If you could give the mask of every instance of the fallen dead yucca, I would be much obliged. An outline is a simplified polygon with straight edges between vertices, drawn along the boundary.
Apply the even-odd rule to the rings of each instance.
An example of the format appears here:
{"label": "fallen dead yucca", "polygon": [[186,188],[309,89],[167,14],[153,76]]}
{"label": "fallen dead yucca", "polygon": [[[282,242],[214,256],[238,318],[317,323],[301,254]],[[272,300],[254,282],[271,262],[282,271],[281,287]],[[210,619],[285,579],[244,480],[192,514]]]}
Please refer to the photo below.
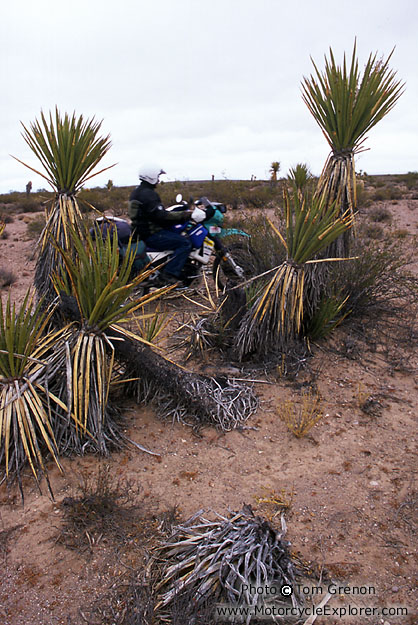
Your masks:
{"label": "fallen dead yucca", "polygon": [[224,603],[248,606],[256,606],[260,599],[259,588],[277,587],[276,599],[289,606],[297,607],[302,603],[296,591],[290,598],[284,599],[279,590],[285,584],[293,586],[297,574],[289,550],[289,544],[283,538],[285,531],[284,519],[282,532],[278,532],[264,519],[254,515],[250,507],[246,505],[241,512],[225,517],[218,514],[213,522],[205,518],[200,511],[183,525],[174,528],[172,537],[154,552],[155,560],[162,569],[159,582],[156,586],[157,600],[155,612],[162,622],[170,622],[170,612],[182,598],[189,598],[183,622],[188,625],[194,622],[193,618],[209,604],[214,611],[215,605]]}

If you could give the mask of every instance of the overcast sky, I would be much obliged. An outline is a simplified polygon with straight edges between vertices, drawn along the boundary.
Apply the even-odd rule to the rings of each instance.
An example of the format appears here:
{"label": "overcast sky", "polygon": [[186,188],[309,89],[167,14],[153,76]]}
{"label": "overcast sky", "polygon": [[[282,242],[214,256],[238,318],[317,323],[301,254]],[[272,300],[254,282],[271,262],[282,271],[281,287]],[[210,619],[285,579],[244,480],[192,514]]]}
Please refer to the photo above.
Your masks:
{"label": "overcast sky", "polygon": [[339,63],[345,51],[350,59],[355,37],[361,68],[371,52],[386,57],[396,47],[389,65],[406,84],[406,90],[394,109],[370,132],[366,145],[370,149],[358,158],[356,168],[371,174],[416,172],[418,168],[418,35],[418,3],[414,0],[352,0],[348,3],[329,0],[126,0],[107,2],[100,0],[15,0],[2,4],[0,19],[1,74],[0,121],[1,126],[0,191],[24,190],[27,180],[32,180],[34,189],[48,186],[44,180],[11,158],[11,154],[38,168],[37,162],[22,138],[20,121],[26,125],[57,105],[60,110],[102,120],[102,133],[111,135],[112,147],[102,164],[118,163],[113,169],[89,181],[90,186],[103,186],[110,177],[116,186],[136,184],[138,170],[142,164],[158,164],[167,171],[166,180],[225,178],[231,179],[268,178],[271,161],[281,162],[280,177],[299,162],[307,163],[314,174],[320,174],[329,147],[301,97],[301,80],[313,72],[312,58],[322,70],[330,46]]}

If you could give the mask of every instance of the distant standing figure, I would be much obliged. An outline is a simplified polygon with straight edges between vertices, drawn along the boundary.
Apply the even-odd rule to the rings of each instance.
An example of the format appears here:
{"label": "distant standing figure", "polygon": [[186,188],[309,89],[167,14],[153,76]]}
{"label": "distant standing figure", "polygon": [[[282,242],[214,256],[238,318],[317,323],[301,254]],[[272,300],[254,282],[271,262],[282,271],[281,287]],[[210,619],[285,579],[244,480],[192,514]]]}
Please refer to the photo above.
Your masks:
{"label": "distant standing figure", "polygon": [[32,183],[33,182],[29,181],[26,186],[26,193],[28,197],[32,189]]}

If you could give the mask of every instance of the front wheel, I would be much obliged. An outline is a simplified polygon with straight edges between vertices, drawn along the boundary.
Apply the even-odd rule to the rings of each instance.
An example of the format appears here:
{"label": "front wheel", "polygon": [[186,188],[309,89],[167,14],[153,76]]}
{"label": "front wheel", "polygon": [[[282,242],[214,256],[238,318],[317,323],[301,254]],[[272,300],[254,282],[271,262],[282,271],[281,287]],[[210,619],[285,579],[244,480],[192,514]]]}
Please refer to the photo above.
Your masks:
{"label": "front wheel", "polygon": [[223,250],[227,253],[218,252],[214,260],[212,270],[212,274],[215,284],[218,289],[223,290],[227,285],[232,286],[238,284],[258,274],[258,266],[257,257],[254,251],[251,247],[248,242],[240,242],[231,245]]}

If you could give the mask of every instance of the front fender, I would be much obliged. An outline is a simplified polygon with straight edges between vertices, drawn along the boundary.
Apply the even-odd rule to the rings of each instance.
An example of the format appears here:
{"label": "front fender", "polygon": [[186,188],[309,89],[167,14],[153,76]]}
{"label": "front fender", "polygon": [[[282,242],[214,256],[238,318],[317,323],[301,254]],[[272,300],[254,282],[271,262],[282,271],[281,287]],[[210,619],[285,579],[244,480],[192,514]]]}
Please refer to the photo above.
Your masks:
{"label": "front fender", "polygon": [[226,229],[222,229],[221,234],[220,232],[218,236],[222,237],[223,238],[229,236],[237,235],[240,236],[244,236],[251,239],[251,235],[241,230],[233,228],[224,228]]}

